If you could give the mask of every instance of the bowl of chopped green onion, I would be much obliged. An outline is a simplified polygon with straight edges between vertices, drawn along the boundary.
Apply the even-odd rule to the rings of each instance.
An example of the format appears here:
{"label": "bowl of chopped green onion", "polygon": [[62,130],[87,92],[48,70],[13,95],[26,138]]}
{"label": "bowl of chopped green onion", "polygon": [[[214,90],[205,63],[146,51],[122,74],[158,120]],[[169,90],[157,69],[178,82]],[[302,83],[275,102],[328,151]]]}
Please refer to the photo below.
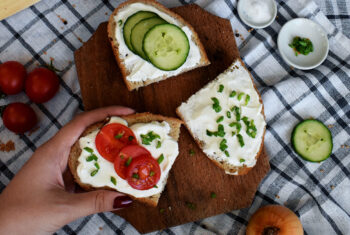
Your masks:
{"label": "bowl of chopped green onion", "polygon": [[323,63],[326,58],[328,54],[329,48],[329,44],[327,35],[321,26],[311,20],[303,18],[297,18],[287,22],[281,29],[278,36],[277,42],[279,51],[281,55],[285,62],[291,66],[299,69],[306,70],[312,69],[318,66]]}

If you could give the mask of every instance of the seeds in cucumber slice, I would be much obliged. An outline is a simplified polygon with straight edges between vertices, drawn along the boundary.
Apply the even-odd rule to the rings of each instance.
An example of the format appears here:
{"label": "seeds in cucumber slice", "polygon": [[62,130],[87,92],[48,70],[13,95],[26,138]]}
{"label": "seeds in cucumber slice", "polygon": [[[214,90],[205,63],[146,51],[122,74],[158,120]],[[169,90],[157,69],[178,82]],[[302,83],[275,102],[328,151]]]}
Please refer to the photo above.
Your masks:
{"label": "seeds in cucumber slice", "polygon": [[186,35],[181,28],[175,25],[171,24],[161,24],[154,27],[148,31],[144,38],[143,43],[143,49],[149,60],[154,66],[162,70],[168,71],[175,70],[185,63],[190,49],[189,41]]}
{"label": "seeds in cucumber slice", "polygon": [[145,11],[139,11],[128,17],[125,23],[123,28],[123,32],[124,40],[128,48],[132,51],[134,51],[130,41],[130,37],[132,28],[140,21],[144,19],[145,19],[157,16],[157,14],[153,12]]}
{"label": "seeds in cucumber slice", "polygon": [[292,133],[292,146],[296,153],[306,160],[313,162],[318,162],[322,161],[326,159],[331,155],[333,146],[332,137],[331,133],[327,127],[321,122],[317,120],[309,119],[310,120],[305,120],[296,125]]}
{"label": "seeds in cucumber slice", "polygon": [[147,58],[142,48],[142,45],[145,34],[154,26],[157,25],[167,23],[166,21],[159,17],[151,17],[153,18],[149,18],[142,20],[135,25],[131,31],[131,35],[130,38],[131,44],[135,52],[136,53],[141,57],[146,60],[147,60]]}

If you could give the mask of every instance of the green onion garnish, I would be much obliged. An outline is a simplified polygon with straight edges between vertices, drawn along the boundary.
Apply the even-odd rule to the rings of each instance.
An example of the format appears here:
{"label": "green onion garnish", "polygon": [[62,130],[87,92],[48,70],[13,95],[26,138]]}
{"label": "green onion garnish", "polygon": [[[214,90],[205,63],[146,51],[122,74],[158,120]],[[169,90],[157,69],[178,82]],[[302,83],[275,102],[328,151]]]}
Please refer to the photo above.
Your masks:
{"label": "green onion garnish", "polygon": [[100,169],[100,167],[98,163],[97,162],[94,164],[97,169]]}
{"label": "green onion garnish", "polygon": [[158,141],[156,147],[157,149],[161,147],[161,141]]}
{"label": "green onion garnish", "polygon": [[240,145],[242,147],[245,145],[244,142],[242,135],[238,134],[237,133],[237,137]]}
{"label": "green onion garnish", "polygon": [[84,150],[90,153],[93,153],[93,149],[92,149],[88,147],[84,147]]}
{"label": "green onion garnish", "polygon": [[229,153],[226,149],[224,152],[224,154],[228,157],[230,157]]}
{"label": "green onion garnish", "polygon": [[116,180],[112,175],[110,179],[113,184],[116,185]]}
{"label": "green onion garnish", "polygon": [[164,159],[164,155],[162,154],[161,154],[157,161],[159,165],[160,163],[161,165],[161,163]]}
{"label": "green onion garnish", "polygon": [[218,125],[218,130],[214,132],[207,130],[206,129],[206,134],[209,136],[213,136],[213,135],[217,137],[217,136],[222,137],[224,137],[225,134],[224,130],[224,126],[221,124]]}
{"label": "green onion garnish", "polygon": [[226,113],[227,118],[231,118],[231,113],[232,112],[228,111]]}
{"label": "green onion garnish", "polygon": [[86,158],[86,161],[89,162],[95,160],[97,160],[97,156],[93,154],[92,154]]}
{"label": "green onion garnish", "polygon": [[125,163],[125,166],[129,166],[132,161],[132,159],[130,156]]}
{"label": "green onion garnish", "polygon": [[223,121],[224,120],[224,116],[220,116],[216,121],[218,123]]}
{"label": "green onion garnish", "polygon": [[217,193],[211,192],[210,197],[214,199],[214,197],[215,199],[217,195],[215,194]]}
{"label": "green onion garnish", "polygon": [[247,106],[250,100],[250,96],[248,95],[246,95],[245,100],[245,106]]}
{"label": "green onion garnish", "polygon": [[186,202],[186,206],[191,209],[194,210],[196,209],[196,205],[195,204],[190,202]]}
{"label": "green onion garnish", "polygon": [[227,141],[228,140],[224,139],[220,142],[219,147],[221,151],[225,151],[228,147],[227,145]]}
{"label": "green onion garnish", "polygon": [[135,138],[133,136],[129,136],[128,139],[130,141],[131,141]]}
{"label": "green onion garnish", "polygon": [[132,178],[139,179],[139,175],[137,173],[133,173],[132,176]]}
{"label": "green onion garnish", "polygon": [[115,139],[119,139],[123,137],[124,133],[117,133],[119,134],[115,135]]}
{"label": "green onion garnish", "polygon": [[92,171],[90,175],[93,176],[94,176],[98,173],[98,169],[94,169],[96,170]]}
{"label": "green onion garnish", "polygon": [[238,122],[233,122],[228,125],[231,127],[235,127],[238,134],[240,132],[241,128],[241,124]]}
{"label": "green onion garnish", "polygon": [[304,55],[308,55],[311,52],[313,52],[313,45],[309,38],[303,38],[296,36],[298,37],[294,37],[292,43],[288,45],[294,50],[296,56],[298,56],[299,53]]}
{"label": "green onion garnish", "polygon": [[224,85],[220,84],[219,87],[218,92],[221,93],[224,89]]}
{"label": "green onion garnish", "polygon": [[217,113],[221,111],[222,109],[220,105],[219,100],[215,97],[213,97],[211,98],[214,103],[213,102],[212,108],[213,108],[216,113],[217,111]]}
{"label": "green onion garnish", "polygon": [[155,174],[155,172],[154,171],[150,171],[149,177],[150,176],[154,176]]}
{"label": "green onion garnish", "polygon": [[195,153],[196,152],[192,149],[191,150],[190,148],[189,153],[192,157]]}
{"label": "green onion garnish", "polygon": [[239,102],[241,100],[244,95],[244,93],[239,93],[237,98]]}
{"label": "green onion garnish", "polygon": [[235,97],[237,93],[236,91],[232,91],[229,96],[231,98]]}
{"label": "green onion garnish", "polygon": [[235,113],[236,119],[238,121],[240,121],[241,117],[241,112],[239,107],[235,106],[231,108],[231,111]]}
{"label": "green onion garnish", "polygon": [[122,24],[122,20],[119,20],[118,23],[120,27]]}
{"label": "green onion garnish", "polygon": [[146,145],[150,145],[152,141],[158,138],[159,140],[160,138],[160,136],[152,131],[151,131],[146,134],[147,135],[141,134],[140,136],[142,140],[142,144]]}
{"label": "green onion garnish", "polygon": [[164,213],[165,209],[161,208],[159,211],[160,213]]}
{"label": "green onion garnish", "polygon": [[153,188],[158,188],[158,186],[156,185],[154,185]]}
{"label": "green onion garnish", "polygon": [[240,159],[240,163],[246,162],[245,161],[245,159]]}

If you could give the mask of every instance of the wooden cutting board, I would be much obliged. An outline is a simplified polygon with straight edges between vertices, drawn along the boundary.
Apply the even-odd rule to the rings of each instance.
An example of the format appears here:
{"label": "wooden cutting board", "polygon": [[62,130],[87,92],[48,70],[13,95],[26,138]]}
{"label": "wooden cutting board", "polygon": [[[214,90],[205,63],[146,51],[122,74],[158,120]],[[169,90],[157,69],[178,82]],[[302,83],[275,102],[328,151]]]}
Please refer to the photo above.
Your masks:
{"label": "wooden cutting board", "polygon": [[0,0],[0,20],[4,19],[22,10],[27,8],[32,5],[40,1],[41,0]]}
{"label": "wooden cutting board", "polygon": [[[75,52],[75,61],[79,78],[84,106],[86,110],[111,105],[122,105],[134,108],[138,112],[148,111],[153,113],[176,117],[175,110],[180,104],[223,71],[239,56],[232,29],[229,21],[210,14],[196,5],[187,5],[171,9],[180,15],[195,28],[205,48],[211,62],[210,66],[194,70],[159,83],[142,88],[137,91],[129,92],[123,82],[122,77],[111,50],[106,31],[107,23],[101,24],[93,36],[80,49]],[[246,176],[227,176],[224,171],[215,166],[199,149],[184,126],[182,127],[179,143],[180,153],[170,173],[166,188],[161,197],[157,208],[151,208],[135,202],[131,208],[115,212],[132,224],[139,232],[144,233],[154,231],[242,208],[249,207],[259,184],[262,179],[270,169],[268,157],[264,151],[259,158],[256,166]],[[196,204],[196,209],[190,209],[185,202]],[[213,200],[210,196],[212,191],[218,196]],[[192,148],[195,152],[194,157],[188,153]]]}

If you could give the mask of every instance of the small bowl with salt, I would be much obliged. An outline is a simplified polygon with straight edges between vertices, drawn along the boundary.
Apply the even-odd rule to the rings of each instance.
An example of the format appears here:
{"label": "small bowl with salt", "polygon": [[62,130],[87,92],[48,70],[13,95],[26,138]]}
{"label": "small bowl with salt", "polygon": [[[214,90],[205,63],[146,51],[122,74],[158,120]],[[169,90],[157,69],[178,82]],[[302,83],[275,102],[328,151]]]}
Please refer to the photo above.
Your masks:
{"label": "small bowl with salt", "polygon": [[238,13],[239,16],[242,21],[249,26],[256,29],[260,28],[264,28],[270,25],[275,20],[277,13],[277,8],[275,0],[239,0],[237,7]]}

